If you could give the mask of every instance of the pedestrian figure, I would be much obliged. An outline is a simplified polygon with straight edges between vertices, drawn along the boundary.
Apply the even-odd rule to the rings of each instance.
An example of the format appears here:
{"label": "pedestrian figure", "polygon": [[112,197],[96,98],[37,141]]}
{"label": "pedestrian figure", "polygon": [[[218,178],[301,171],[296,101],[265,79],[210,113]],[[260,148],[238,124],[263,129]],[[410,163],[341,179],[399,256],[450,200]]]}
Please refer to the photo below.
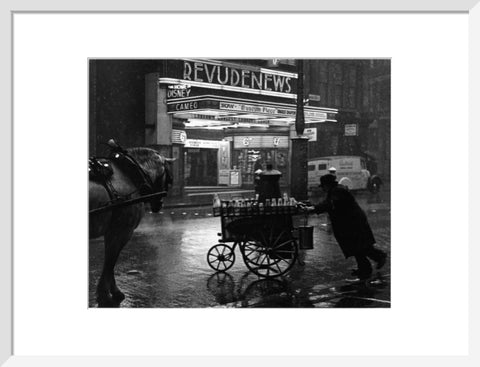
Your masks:
{"label": "pedestrian figure", "polygon": [[260,191],[260,176],[263,171],[260,169],[259,169],[254,172],[254,186],[255,194],[258,195],[259,195]]}
{"label": "pedestrian figure", "polygon": [[359,267],[351,273],[364,280],[370,277],[372,273],[372,266],[368,258],[373,259],[376,263],[376,268],[379,269],[385,264],[387,255],[381,250],[374,247],[375,239],[367,219],[366,215],[350,192],[343,186],[337,183],[335,175],[327,174],[320,178],[320,186],[326,193],[326,199],[318,205],[306,207],[306,211],[318,214],[327,212],[331,222],[333,233],[342,251],[346,258],[354,256]]}
{"label": "pedestrian figure", "polygon": [[259,171],[257,170],[262,170],[262,162],[260,158],[256,160],[254,164],[254,172]]}
{"label": "pedestrian figure", "polygon": [[254,169],[254,184],[255,194],[257,195],[259,194],[260,180],[260,175],[262,172],[262,161],[260,157],[255,161],[253,171]]}
{"label": "pedestrian figure", "polygon": [[329,168],[328,171],[330,174],[335,175],[336,175],[336,168],[332,166],[332,167]]}

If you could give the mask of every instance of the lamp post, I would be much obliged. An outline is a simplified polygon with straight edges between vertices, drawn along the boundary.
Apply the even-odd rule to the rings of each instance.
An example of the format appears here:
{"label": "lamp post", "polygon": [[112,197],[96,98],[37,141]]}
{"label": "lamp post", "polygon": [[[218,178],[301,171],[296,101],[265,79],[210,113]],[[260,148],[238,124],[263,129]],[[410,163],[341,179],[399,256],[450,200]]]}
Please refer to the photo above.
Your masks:
{"label": "lamp post", "polygon": [[299,136],[303,135],[304,130],[305,126],[304,109],[304,80],[303,82],[304,74],[303,66],[304,60],[297,60],[297,72],[298,76],[297,89],[296,117],[295,120],[295,129],[298,137]]}
{"label": "lamp post", "polygon": [[308,199],[308,174],[307,170],[308,150],[308,138],[304,137],[303,134],[305,126],[304,107],[304,85],[303,80],[304,76],[304,72],[303,68],[304,64],[304,60],[297,60],[297,72],[298,76],[297,89],[297,99],[296,108],[295,129],[296,135],[291,138],[292,142],[290,180],[291,189],[290,194],[298,200],[304,200]]}

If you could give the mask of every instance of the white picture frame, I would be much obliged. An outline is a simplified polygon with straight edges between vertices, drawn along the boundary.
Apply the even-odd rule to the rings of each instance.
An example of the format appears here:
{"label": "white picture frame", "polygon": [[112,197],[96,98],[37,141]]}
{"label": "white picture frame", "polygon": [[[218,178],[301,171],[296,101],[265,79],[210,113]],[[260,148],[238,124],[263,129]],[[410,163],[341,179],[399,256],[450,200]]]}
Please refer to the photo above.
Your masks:
{"label": "white picture frame", "polygon": [[[480,186],[478,174],[474,168],[475,157],[480,156],[477,140],[479,133],[480,110],[478,100],[480,93],[479,75],[480,55],[480,6],[477,0],[447,0],[439,2],[423,0],[382,2],[373,0],[357,1],[304,1],[286,2],[272,1],[264,2],[246,1],[229,4],[219,1],[188,2],[159,4],[154,1],[137,1],[131,4],[101,1],[72,1],[67,4],[44,0],[39,4],[33,1],[6,1],[1,4],[1,33],[3,56],[0,62],[3,83],[0,84],[1,100],[0,144],[2,165],[9,176],[3,176],[1,194],[2,198],[1,213],[0,280],[2,299],[0,303],[0,364],[7,366],[113,365],[117,366],[144,365],[150,366],[169,365],[219,366],[227,364],[235,366],[248,364],[289,365],[295,363],[303,365],[342,365],[349,364],[402,366],[408,364],[440,366],[445,365],[471,366],[479,362],[477,348],[479,340],[478,311],[480,304],[478,294],[478,280],[480,276],[475,259],[479,258],[478,242],[479,236],[474,227],[479,217],[477,206],[479,194],[474,189]],[[448,357],[378,356],[355,358],[343,356],[320,357],[246,357],[223,356],[199,357],[172,356],[168,357],[85,357],[67,356],[61,351],[51,357],[17,356],[13,354],[13,336],[15,332],[13,294],[12,264],[15,248],[12,219],[15,208],[12,191],[15,187],[11,171],[19,168],[13,166],[12,147],[14,128],[13,103],[13,24],[14,14],[20,12],[100,12],[106,10],[113,12],[185,11],[192,12],[224,11],[256,12],[376,12],[380,13],[397,12],[446,12],[459,12],[468,13],[469,25],[469,155],[471,164],[469,170],[469,272],[469,356]],[[458,173],[453,170],[445,177],[445,186],[448,187],[449,175],[465,177],[465,172]],[[444,199],[448,200],[448,191]]]}

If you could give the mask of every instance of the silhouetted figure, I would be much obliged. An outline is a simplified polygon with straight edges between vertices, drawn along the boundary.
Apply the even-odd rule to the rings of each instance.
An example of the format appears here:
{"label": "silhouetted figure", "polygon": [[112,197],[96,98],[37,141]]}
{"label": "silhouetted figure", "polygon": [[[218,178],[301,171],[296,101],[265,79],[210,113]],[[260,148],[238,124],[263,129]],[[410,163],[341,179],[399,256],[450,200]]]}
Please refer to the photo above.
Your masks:
{"label": "silhouetted figure", "polygon": [[373,259],[377,264],[376,266],[379,270],[385,263],[387,255],[381,250],[374,247],[376,242],[367,219],[366,215],[350,192],[343,186],[337,183],[334,175],[328,174],[321,177],[321,182],[320,186],[327,194],[326,199],[318,205],[311,207],[307,207],[308,211],[318,214],[327,212],[331,221],[333,233],[338,243],[346,258],[354,256],[358,265],[358,269],[354,270],[353,275],[357,275],[361,279],[366,279],[370,277],[372,273],[372,266],[368,258]]}
{"label": "silhouetted figure", "polygon": [[259,201],[263,203],[266,199],[279,198],[281,197],[280,191],[279,180],[282,174],[280,171],[273,169],[273,165],[269,163],[266,167],[266,170],[262,171],[259,175],[260,179],[259,186]]}

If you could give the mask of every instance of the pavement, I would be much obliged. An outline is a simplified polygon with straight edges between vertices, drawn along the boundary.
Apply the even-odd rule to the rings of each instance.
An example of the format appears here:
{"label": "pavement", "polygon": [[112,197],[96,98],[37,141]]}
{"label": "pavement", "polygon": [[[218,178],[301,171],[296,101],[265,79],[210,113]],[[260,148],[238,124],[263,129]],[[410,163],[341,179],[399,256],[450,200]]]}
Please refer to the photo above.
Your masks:
{"label": "pavement", "polygon": [[[384,274],[379,271],[367,280],[360,280],[353,277],[326,284],[317,284],[308,289],[282,289],[281,281],[275,284],[275,280],[263,279],[253,283],[252,288],[259,295],[215,306],[221,308],[256,308],[289,307],[338,308],[387,308],[391,307],[390,286],[390,274]],[[188,192],[180,198],[172,198],[164,203],[164,211],[184,208],[184,213],[189,211],[188,208],[197,208],[195,212],[201,212],[210,209],[214,193],[218,193],[222,200],[228,200],[240,198],[250,198],[255,195],[253,190],[230,189],[218,190],[214,187],[209,188],[202,188],[197,192]],[[386,187],[383,194],[388,200],[383,199],[378,202],[369,202],[371,193],[362,191],[354,193],[361,206],[368,207],[368,211],[373,212],[390,211],[389,187]],[[310,193],[309,200],[315,203],[322,199],[318,192],[316,193]]]}
{"label": "pavement", "polygon": [[[206,253],[217,240],[217,233],[220,229],[219,218],[213,218],[212,207],[212,198],[217,189],[209,187],[196,192],[190,191],[181,198],[166,198],[163,210],[157,214],[147,213],[129,245],[125,247],[116,268],[117,283],[127,297],[120,307],[210,307],[233,308],[349,308],[390,308],[390,261],[368,281],[359,281],[350,276],[350,269],[356,265],[354,259],[345,260],[337,245],[325,216],[316,216],[309,218],[309,224],[314,225],[314,249],[299,252],[300,263],[282,278],[266,279],[256,277],[253,273],[248,272],[240,258],[227,273],[213,273],[206,262]],[[366,212],[380,248],[390,254],[390,190],[384,190],[378,196],[367,192],[354,192],[356,199]],[[96,308],[95,287],[101,271],[103,258],[103,245],[100,239],[90,241],[89,254],[89,305]],[[240,196],[251,198],[254,191],[229,188],[218,193],[222,199],[232,199]],[[312,197],[311,202],[316,203],[321,197]],[[306,266],[298,266],[303,261]]]}
{"label": "pavement", "polygon": [[[292,291],[283,291],[260,295],[256,297],[251,298],[216,306],[218,308],[266,308],[291,307],[314,308],[391,308],[390,295],[390,274],[383,274],[379,272],[367,280],[349,279],[342,280],[329,284],[319,284],[314,286],[308,290],[296,289]],[[272,280],[261,280],[258,282],[265,282],[264,289],[276,289],[267,283]]]}
{"label": "pavement", "polygon": [[[169,196],[165,197],[163,207],[165,209],[178,208],[188,208],[212,205],[214,194],[218,194],[221,200],[234,200],[251,198],[255,196],[255,191],[252,189],[245,189],[220,186],[201,186],[197,187],[186,187],[182,196]],[[322,196],[321,191],[316,191],[314,192],[309,192],[309,200],[315,203],[319,201]],[[370,195],[374,195],[365,190],[354,192],[355,195],[360,197]],[[382,191],[390,193],[390,189],[389,185],[385,185],[382,189]],[[379,209],[384,209],[385,205],[380,205]]]}
{"label": "pavement", "polygon": [[168,196],[164,198],[163,208],[167,209],[174,208],[186,208],[212,205],[214,194],[218,194],[221,200],[231,200],[251,198],[255,196],[255,190],[247,190],[238,188],[234,188],[218,186],[212,186],[208,187],[186,187],[182,196]]}

